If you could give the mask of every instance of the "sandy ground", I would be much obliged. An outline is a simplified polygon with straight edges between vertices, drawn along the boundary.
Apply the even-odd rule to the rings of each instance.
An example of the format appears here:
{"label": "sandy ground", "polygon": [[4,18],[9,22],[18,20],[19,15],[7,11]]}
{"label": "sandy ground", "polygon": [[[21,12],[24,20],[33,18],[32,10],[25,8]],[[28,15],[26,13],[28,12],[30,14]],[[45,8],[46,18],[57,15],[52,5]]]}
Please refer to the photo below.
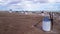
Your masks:
{"label": "sandy ground", "polygon": [[[60,22],[59,24],[60,20],[57,19],[57,17],[54,21],[53,30],[50,32],[44,32],[41,28],[43,16],[38,15],[34,14],[36,15],[27,15],[23,14],[11,13],[0,13],[0,34],[60,34]],[[37,23],[40,23],[35,27],[34,25]]]}

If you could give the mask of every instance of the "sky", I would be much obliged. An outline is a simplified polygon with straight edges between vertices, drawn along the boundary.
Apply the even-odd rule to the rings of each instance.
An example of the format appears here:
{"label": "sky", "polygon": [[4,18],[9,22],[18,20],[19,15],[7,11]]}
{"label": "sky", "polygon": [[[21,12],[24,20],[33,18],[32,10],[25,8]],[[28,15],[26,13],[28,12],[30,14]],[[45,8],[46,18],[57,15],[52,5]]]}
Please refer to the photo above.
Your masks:
{"label": "sky", "polygon": [[38,11],[42,10],[49,11],[60,11],[60,0],[0,0],[0,10],[8,10],[12,9],[14,11]]}

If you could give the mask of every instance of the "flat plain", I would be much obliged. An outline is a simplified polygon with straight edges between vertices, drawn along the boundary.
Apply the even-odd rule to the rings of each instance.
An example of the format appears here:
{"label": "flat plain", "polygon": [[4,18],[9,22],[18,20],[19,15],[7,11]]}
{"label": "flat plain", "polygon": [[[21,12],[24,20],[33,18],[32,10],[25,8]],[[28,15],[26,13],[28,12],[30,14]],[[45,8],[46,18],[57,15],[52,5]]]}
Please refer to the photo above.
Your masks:
{"label": "flat plain", "polygon": [[[42,22],[43,16],[36,14],[28,14],[30,15],[16,13],[10,13],[0,12],[0,34],[60,34],[60,19],[55,17],[53,23],[53,30],[50,31],[52,32],[44,32],[41,27],[42,27]],[[37,25],[38,26],[34,26],[36,23]],[[37,24],[38,22],[40,24]]]}

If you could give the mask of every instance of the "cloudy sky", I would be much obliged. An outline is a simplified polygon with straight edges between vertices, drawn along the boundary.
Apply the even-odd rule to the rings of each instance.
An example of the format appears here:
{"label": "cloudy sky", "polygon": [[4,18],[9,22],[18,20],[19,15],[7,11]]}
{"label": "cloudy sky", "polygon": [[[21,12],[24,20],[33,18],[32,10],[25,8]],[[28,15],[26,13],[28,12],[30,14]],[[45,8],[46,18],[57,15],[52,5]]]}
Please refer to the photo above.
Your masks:
{"label": "cloudy sky", "polygon": [[55,11],[59,11],[60,9],[60,0],[0,0],[0,10],[7,10],[12,9],[14,11],[24,11],[22,10],[27,11],[37,11],[44,10]]}

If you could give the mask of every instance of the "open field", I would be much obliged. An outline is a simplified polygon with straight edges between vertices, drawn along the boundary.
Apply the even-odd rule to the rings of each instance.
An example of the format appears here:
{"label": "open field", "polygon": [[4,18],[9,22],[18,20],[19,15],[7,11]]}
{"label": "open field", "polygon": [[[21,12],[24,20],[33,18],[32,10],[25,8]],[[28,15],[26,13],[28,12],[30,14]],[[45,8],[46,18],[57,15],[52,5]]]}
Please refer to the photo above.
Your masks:
{"label": "open field", "polygon": [[[39,14],[31,15],[33,14],[29,15],[31,14],[28,15],[15,13],[1,13],[0,11],[0,34],[60,34],[60,22],[59,18],[56,18],[56,16],[53,22],[55,22],[53,24],[53,28],[52,32],[44,32],[41,28],[43,16],[37,15]],[[34,25],[39,22],[39,23],[36,28]]]}

